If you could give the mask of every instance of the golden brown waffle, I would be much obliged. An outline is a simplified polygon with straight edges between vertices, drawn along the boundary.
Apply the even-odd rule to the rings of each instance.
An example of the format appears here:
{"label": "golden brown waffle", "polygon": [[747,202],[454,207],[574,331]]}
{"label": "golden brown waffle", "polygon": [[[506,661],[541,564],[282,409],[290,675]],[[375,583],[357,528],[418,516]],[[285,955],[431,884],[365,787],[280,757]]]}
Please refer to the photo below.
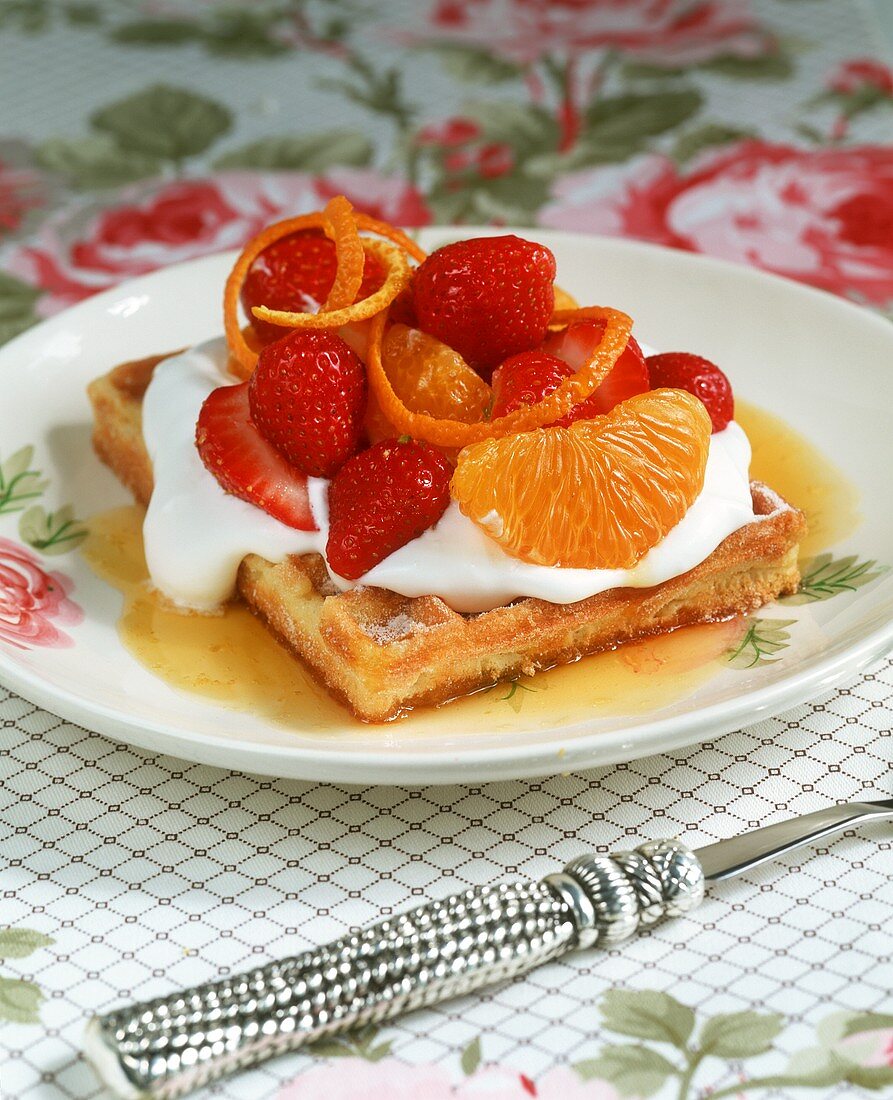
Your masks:
{"label": "golden brown waffle", "polygon": [[[434,594],[411,599],[380,588],[366,587],[339,594],[331,584],[319,554],[297,555],[277,565],[251,554],[241,563],[237,586],[242,597],[288,649],[310,667],[332,693],[364,721],[383,722],[421,704],[438,704],[523,673],[527,674],[681,626],[724,619],[754,610],[775,598],[795,591],[799,582],[797,547],[806,530],[805,518],[764,485],[754,482],[751,486],[757,520],[729,536],[704,562],[681,576],[649,589],[617,589],[565,606],[527,597],[487,612],[472,615],[456,613]],[[98,454],[141,503],[147,503],[152,492],[152,469],[142,439],[140,402],[160,356],[121,365],[89,385],[95,416],[94,445]]]}

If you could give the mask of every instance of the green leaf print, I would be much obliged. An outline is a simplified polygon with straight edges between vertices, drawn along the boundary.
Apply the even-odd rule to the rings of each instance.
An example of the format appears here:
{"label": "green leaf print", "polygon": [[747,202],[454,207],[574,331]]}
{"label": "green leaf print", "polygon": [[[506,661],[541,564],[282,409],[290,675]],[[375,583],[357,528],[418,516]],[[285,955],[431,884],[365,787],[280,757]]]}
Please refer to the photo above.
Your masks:
{"label": "green leaf print", "polygon": [[14,927],[0,928],[0,960],[24,958],[40,948],[50,945],[54,942],[52,937],[26,928]]}
{"label": "green leaf print", "polygon": [[122,149],[152,157],[175,161],[203,152],[218,138],[231,128],[232,118],[228,109],[216,102],[187,90],[163,84],[158,84],[98,111],[91,117],[92,126],[112,136]]}
{"label": "green leaf print", "polygon": [[557,148],[559,137],[559,128],[553,116],[543,108],[505,101],[477,101],[467,102],[463,107],[462,113],[471,117],[481,128],[483,136],[487,141],[507,144],[514,150],[520,160],[541,152],[551,151]]}
{"label": "green leaf print", "polygon": [[685,163],[702,151],[757,136],[755,131],[735,127],[713,122],[706,122],[697,127],[679,135],[673,147],[673,157],[681,163]]}
{"label": "green leaf print", "polygon": [[110,188],[157,175],[161,169],[162,163],[158,158],[120,148],[109,135],[98,134],[82,138],[68,139],[60,138],[47,140],[37,150],[37,159],[42,167],[65,176],[70,184],[79,189],[95,189]]}
{"label": "green leaf print", "polygon": [[726,660],[731,667],[737,669],[748,669],[774,663],[779,659],[771,655],[790,645],[790,635],[787,628],[795,624],[796,620],[752,618],[748,622],[748,626],[744,636],[738,644],[727,651]]}
{"label": "green leaf print", "polygon": [[21,333],[38,321],[35,306],[43,291],[27,284],[4,272],[0,272],[0,344],[4,343]]}
{"label": "green leaf print", "polygon": [[696,113],[702,105],[703,97],[698,89],[691,87],[670,89],[646,93],[631,93],[599,99],[590,106],[586,114],[585,138],[594,146],[614,150],[617,159],[623,159],[644,145],[648,139],[673,129]]}
{"label": "green leaf print", "polygon": [[28,501],[38,499],[49,482],[41,478],[40,471],[31,468],[34,450],[32,446],[25,446],[0,463],[0,514],[24,511]]}
{"label": "green leaf print", "polygon": [[25,980],[0,977],[0,1019],[13,1023],[37,1023],[39,1019],[38,1014],[43,995],[36,984]]}
{"label": "green leaf print", "polygon": [[773,1041],[782,1030],[782,1018],[776,1014],[762,1014],[750,1011],[715,1016],[706,1022],[699,1037],[699,1045],[702,1053],[729,1058],[740,1058],[764,1053],[771,1049]]}
{"label": "green leaf print", "polygon": [[213,162],[216,169],[231,169],[246,168],[319,172],[336,165],[364,166],[370,162],[373,152],[372,142],[359,132],[348,130],[331,130],[314,134],[273,137],[265,138],[227,153]]}
{"label": "green leaf print", "polygon": [[113,41],[126,45],[149,46],[169,46],[197,40],[203,36],[198,23],[186,20],[141,19],[121,24],[112,31],[110,37]]}
{"label": "green leaf print", "polygon": [[791,56],[784,52],[779,51],[755,57],[744,57],[733,55],[717,57],[702,63],[699,67],[704,70],[736,79],[759,80],[784,80],[793,76],[794,68]]}
{"label": "green leaf print", "polygon": [[23,541],[35,549],[46,555],[53,556],[73,550],[85,540],[88,534],[87,527],[75,518],[73,506],[68,505],[55,512],[46,512],[40,505],[35,505],[25,511],[19,519],[19,534]]}
{"label": "green leaf print", "polygon": [[490,85],[518,78],[521,74],[521,70],[517,65],[497,57],[488,50],[455,43],[439,43],[427,47],[437,54],[444,70],[458,81],[465,83],[475,83]]}
{"label": "green leaf print", "polygon": [[480,1065],[482,1056],[481,1049],[481,1040],[479,1035],[467,1045],[462,1052],[460,1062],[463,1073],[467,1076],[474,1074]]}
{"label": "green leaf print", "polygon": [[612,1031],[625,1035],[664,1042],[679,1048],[684,1048],[694,1028],[695,1018],[693,1011],[668,994],[655,991],[641,991],[609,990],[602,999],[601,1008],[605,1027]]}
{"label": "green leaf print", "polygon": [[843,592],[853,592],[888,572],[888,566],[878,566],[875,560],[860,561],[857,555],[850,555],[836,560],[831,553],[823,553],[808,561],[802,566],[800,587],[794,595],[783,598],[781,602],[791,604],[803,604],[828,599]]}
{"label": "green leaf print", "polygon": [[678,1069],[659,1053],[641,1045],[619,1045],[604,1047],[598,1057],[575,1064],[573,1068],[583,1080],[599,1079],[610,1082],[621,1096],[650,1097],[659,1091],[671,1075],[677,1075]]}
{"label": "green leaf print", "polygon": [[372,1062],[377,1062],[390,1054],[393,1040],[387,1040],[379,1043],[375,1042],[379,1029],[375,1024],[362,1027],[342,1035],[322,1039],[307,1046],[307,1051],[317,1056],[328,1058],[347,1057],[360,1058]]}

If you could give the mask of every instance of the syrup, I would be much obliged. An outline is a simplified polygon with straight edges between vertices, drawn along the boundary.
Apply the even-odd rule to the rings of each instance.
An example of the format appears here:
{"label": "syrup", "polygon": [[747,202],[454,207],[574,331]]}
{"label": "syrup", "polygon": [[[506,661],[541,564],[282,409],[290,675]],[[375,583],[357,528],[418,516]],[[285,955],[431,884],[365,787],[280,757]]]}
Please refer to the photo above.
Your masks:
{"label": "syrup", "polygon": [[[182,613],[150,587],[142,546],[142,509],[133,504],[93,516],[83,552],[94,573],[121,591],[125,603],[117,626],[123,643],[138,661],[173,688],[198,694],[216,703],[295,728],[312,729],[315,733],[342,732],[355,723],[241,603],[229,605],[218,615]],[[401,740],[447,730],[545,729],[596,715],[619,716],[655,711],[685,698],[722,669],[724,653],[738,642],[745,627],[741,619],[728,622],[696,626],[632,644],[509,684],[504,683],[438,709],[424,709],[403,719],[398,726]],[[774,415],[738,400],[735,414],[754,446],[751,476],[766,482],[806,513],[811,528],[801,550],[805,558],[849,535],[859,522],[856,488],[805,438]]]}

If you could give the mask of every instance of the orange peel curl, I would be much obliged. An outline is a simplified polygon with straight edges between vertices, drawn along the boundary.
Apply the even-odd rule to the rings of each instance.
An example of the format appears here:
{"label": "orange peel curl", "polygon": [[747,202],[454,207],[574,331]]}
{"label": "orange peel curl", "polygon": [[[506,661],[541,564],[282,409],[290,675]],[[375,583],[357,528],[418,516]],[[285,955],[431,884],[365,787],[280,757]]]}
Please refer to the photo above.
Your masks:
{"label": "orange peel curl", "polygon": [[442,447],[461,447],[490,438],[499,437],[542,427],[565,415],[573,406],[589,397],[607,376],[626,347],[632,328],[632,318],[618,310],[596,306],[555,311],[551,324],[566,325],[578,320],[605,320],[605,330],[601,340],[588,361],[573,375],[565,379],[557,389],[536,404],[522,407],[492,421],[467,424],[411,411],[397,395],[385,370],[382,359],[382,342],[387,319],[387,312],[378,313],[371,322],[366,366],[370,387],[383,414],[400,432]]}
{"label": "orange peel curl", "polygon": [[323,312],[343,308],[353,303],[360,289],[364,274],[365,254],[352,205],[344,196],[339,195],[329,200],[323,212],[324,230],[335,246],[337,267],[334,282],[322,307]]}
{"label": "orange peel curl", "polygon": [[388,272],[381,287],[368,297],[343,308],[317,313],[278,311],[262,306],[253,307],[252,312],[259,319],[288,328],[316,329],[335,328],[354,322],[363,321],[383,313],[408,283],[411,276],[411,270],[405,254],[401,249],[383,241],[362,239],[363,248],[376,256]]}

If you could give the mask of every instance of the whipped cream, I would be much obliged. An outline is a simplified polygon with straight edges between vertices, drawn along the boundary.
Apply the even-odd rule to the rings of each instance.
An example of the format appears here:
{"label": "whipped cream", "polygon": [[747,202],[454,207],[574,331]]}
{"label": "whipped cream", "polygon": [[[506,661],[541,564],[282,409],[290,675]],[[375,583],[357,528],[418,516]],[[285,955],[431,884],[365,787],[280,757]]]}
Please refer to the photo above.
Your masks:
{"label": "whipped cream", "polygon": [[[224,339],[215,339],[169,359],[157,366],[143,405],[143,432],[154,471],[155,487],[143,528],[147,563],[154,584],[179,605],[211,611],[233,594],[239,562],[251,552],[278,563],[288,556],[316,551],[324,557],[328,531],[327,481],[309,478],[311,506],[318,531],[306,532],[292,529],[255,507],[225,492],[203,465],[194,444],[196,420],[205,397],[217,386],[235,381],[226,373],[227,351]],[[754,520],[748,474],[751,452],[748,438],[735,422],[711,437],[703,489],[680,522],[630,570],[558,568],[531,564],[509,556],[451,502],[438,524],[396,551],[355,582],[328,573],[341,591],[360,585],[376,585],[410,597],[435,593],[458,612],[486,611],[520,597],[532,596],[556,603],[570,603],[616,587],[650,587],[681,574],[703,561],[729,534]]]}

